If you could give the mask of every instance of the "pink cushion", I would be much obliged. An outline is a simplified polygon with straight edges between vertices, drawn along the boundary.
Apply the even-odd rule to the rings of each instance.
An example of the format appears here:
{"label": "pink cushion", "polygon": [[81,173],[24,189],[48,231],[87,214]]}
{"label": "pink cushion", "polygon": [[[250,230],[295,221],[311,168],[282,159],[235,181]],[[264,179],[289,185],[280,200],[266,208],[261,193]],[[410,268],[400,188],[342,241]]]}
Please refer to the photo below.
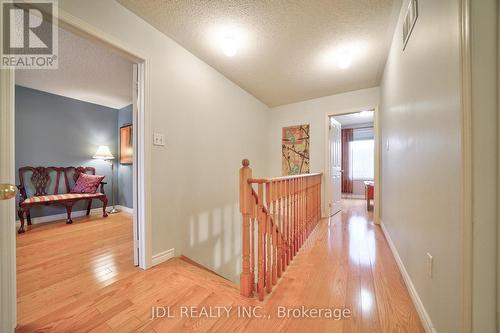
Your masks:
{"label": "pink cushion", "polygon": [[69,193],[67,194],[50,195],[40,196],[35,196],[27,199],[22,202],[21,205],[24,205],[37,203],[52,202],[67,200],[72,199],[79,199],[96,198],[105,195],[101,193]]}
{"label": "pink cushion", "polygon": [[71,191],[71,193],[95,193],[100,183],[104,178],[106,176],[92,175],[81,173],[79,177],[73,187]]}

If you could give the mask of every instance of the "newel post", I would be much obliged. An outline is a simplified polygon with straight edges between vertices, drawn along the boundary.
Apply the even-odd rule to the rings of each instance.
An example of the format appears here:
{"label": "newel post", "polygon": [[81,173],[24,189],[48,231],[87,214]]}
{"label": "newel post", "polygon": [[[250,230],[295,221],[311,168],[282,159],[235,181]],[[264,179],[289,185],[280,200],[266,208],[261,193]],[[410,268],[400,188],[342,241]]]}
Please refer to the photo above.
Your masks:
{"label": "newel post", "polygon": [[251,203],[252,197],[252,189],[250,184],[248,184],[248,179],[252,178],[252,169],[249,167],[250,163],[248,159],[244,159],[242,162],[242,166],[240,169],[240,210],[242,214],[243,221],[242,226],[242,271],[240,277],[240,291],[242,295],[248,297],[252,296],[253,290],[254,278],[251,273],[250,268],[250,216],[252,207]]}

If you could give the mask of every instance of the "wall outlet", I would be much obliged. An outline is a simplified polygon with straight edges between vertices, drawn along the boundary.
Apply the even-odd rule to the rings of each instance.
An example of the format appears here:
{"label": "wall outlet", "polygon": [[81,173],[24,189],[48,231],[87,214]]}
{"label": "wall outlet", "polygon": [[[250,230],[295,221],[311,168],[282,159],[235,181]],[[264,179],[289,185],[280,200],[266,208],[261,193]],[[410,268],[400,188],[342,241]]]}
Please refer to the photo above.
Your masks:
{"label": "wall outlet", "polygon": [[154,133],[153,144],[153,145],[160,146],[164,146],[165,144],[164,134],[160,133]]}
{"label": "wall outlet", "polygon": [[390,149],[390,144],[388,139],[386,142],[386,151],[389,151]]}
{"label": "wall outlet", "polygon": [[427,273],[430,278],[432,278],[433,272],[433,258],[431,254],[429,253],[427,253]]}

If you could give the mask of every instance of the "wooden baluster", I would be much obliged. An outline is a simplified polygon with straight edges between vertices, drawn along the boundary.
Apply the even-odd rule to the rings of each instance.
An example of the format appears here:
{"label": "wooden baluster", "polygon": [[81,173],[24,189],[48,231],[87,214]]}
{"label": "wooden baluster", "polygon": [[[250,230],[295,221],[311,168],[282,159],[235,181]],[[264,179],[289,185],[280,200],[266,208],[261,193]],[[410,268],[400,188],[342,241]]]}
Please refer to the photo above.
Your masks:
{"label": "wooden baluster", "polygon": [[299,225],[298,244],[298,248],[299,250],[302,246],[303,242],[303,234],[302,236],[303,230],[303,217],[302,212],[303,214],[302,207],[302,177],[301,177],[297,179],[298,185],[298,198],[299,218]]}
{"label": "wooden baluster", "polygon": [[290,260],[292,260],[295,255],[295,217],[296,219],[295,210],[295,191],[294,193],[295,187],[295,181],[293,178],[290,182],[290,186],[291,186],[290,190],[291,208],[291,249]]}
{"label": "wooden baluster", "polygon": [[296,178],[296,199],[297,209],[296,207],[297,212],[297,216],[296,223],[297,221],[296,246],[296,252],[297,254],[301,246],[300,240],[301,238],[300,234],[301,230],[301,218],[300,213],[301,215],[300,198],[300,178]]}
{"label": "wooden baluster", "polygon": [[293,243],[293,247],[292,258],[294,258],[296,254],[297,248],[296,235],[297,237],[297,203],[296,190],[296,186],[297,184],[296,179],[293,179],[292,184],[292,192],[293,198],[292,196],[293,210],[293,237],[292,235]]}
{"label": "wooden baluster", "polygon": [[304,227],[305,223],[304,212],[304,177],[300,177],[299,180],[299,184],[300,192],[299,196],[300,206],[300,240],[299,244],[300,244],[299,248],[301,248],[304,243]]}
{"label": "wooden baluster", "polygon": [[250,239],[249,235],[250,225],[250,208],[251,187],[248,183],[248,179],[252,177],[252,172],[249,166],[250,162],[246,159],[242,161],[242,167],[240,170],[240,210],[243,216],[242,233],[242,271],[240,277],[240,291],[243,296],[250,297],[252,294],[252,279],[250,271]]}
{"label": "wooden baluster", "polygon": [[258,205],[257,209],[258,215],[258,285],[257,289],[258,289],[259,300],[264,300],[265,266],[265,234],[266,218],[265,214],[263,210],[263,184],[259,183],[258,186]]}
{"label": "wooden baluster", "polygon": [[271,272],[272,259],[271,238],[272,231],[271,230],[271,213],[270,208],[271,210],[270,199],[270,183],[266,183],[266,203],[268,210],[267,222],[266,227],[266,272],[265,281],[266,289],[267,293],[270,293],[272,289]]}
{"label": "wooden baluster", "polygon": [[255,292],[255,225],[257,220],[258,222],[257,215],[258,217],[257,207],[257,203],[256,198],[252,196],[251,195],[252,208],[250,236],[250,256],[251,282],[251,286],[252,294],[254,290]]}
{"label": "wooden baluster", "polygon": [[287,241],[286,252],[286,264],[290,266],[290,262],[292,259],[292,203],[291,196],[292,182],[289,178],[286,182],[286,237]]}
{"label": "wooden baluster", "polygon": [[289,261],[291,262],[293,258],[293,193],[293,180],[290,180],[289,183],[289,214],[290,212],[289,221]]}
{"label": "wooden baluster", "polygon": [[300,177],[296,179],[297,185],[297,235],[297,253],[300,248],[302,244],[301,243],[301,226],[302,222],[301,215],[301,196],[300,181],[301,181]]}
{"label": "wooden baluster", "polygon": [[272,256],[273,254],[272,263],[272,282],[275,286],[277,282],[277,277],[278,265],[277,261],[278,255],[278,231],[277,208],[277,186],[276,182],[271,182],[271,200],[273,208],[273,216],[272,239],[272,243],[273,247]]}
{"label": "wooden baluster", "polygon": [[277,181],[277,205],[278,209],[277,213],[278,217],[278,231],[279,231],[277,236],[278,242],[277,265],[278,265],[277,270],[277,277],[280,278],[282,273],[283,267],[283,227],[282,204],[282,181]]}
{"label": "wooden baluster", "polygon": [[293,231],[293,256],[295,257],[297,254],[297,237],[298,231],[297,227],[298,221],[298,216],[297,211],[298,213],[297,207],[298,209],[297,200],[297,178],[294,178],[293,183],[293,213],[294,217],[293,221],[294,223]]}
{"label": "wooden baluster", "polygon": [[306,210],[306,240],[308,236],[309,238],[310,222],[311,222],[309,219],[309,208],[307,204],[309,203],[309,182],[311,178],[312,177],[307,177],[305,180],[304,186],[305,188],[306,204],[305,202]]}
{"label": "wooden baluster", "polygon": [[286,181],[282,181],[281,187],[282,191],[281,193],[282,195],[282,207],[283,221],[282,219],[283,235],[282,252],[283,258],[282,271],[283,273],[286,269],[287,265],[287,234],[286,221],[287,223],[286,216]]}

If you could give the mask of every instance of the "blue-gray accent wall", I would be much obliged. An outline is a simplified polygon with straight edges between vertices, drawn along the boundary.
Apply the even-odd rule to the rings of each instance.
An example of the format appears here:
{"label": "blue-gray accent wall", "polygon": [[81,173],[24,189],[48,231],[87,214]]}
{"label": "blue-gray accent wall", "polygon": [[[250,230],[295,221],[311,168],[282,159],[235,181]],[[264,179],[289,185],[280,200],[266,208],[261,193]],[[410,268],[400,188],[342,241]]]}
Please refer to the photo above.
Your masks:
{"label": "blue-gray accent wall", "polygon": [[[120,164],[118,170],[119,177],[118,178],[119,183],[118,186],[118,196],[117,200],[118,204],[125,207],[132,208],[133,206],[133,166]],[[118,111],[118,129],[122,126],[132,124],[133,122],[133,109],[132,104],[123,108]],[[133,131],[133,132],[135,136],[135,131]],[[118,139],[119,137],[119,131],[118,133]]]}
{"label": "blue-gray accent wall", "polygon": [[[108,205],[111,205],[111,166],[104,161],[92,159],[99,145],[108,145],[114,156],[118,157],[119,110],[44,92],[16,85],[15,94],[16,111],[15,116],[16,146],[16,170],[23,166],[91,166],[97,168],[95,173],[106,176],[104,181],[108,183],[105,188],[109,201]],[[37,217],[65,213],[65,208],[53,206],[44,206],[31,209],[31,217]],[[121,182],[118,180],[119,160],[115,158],[115,198],[118,205],[118,189]],[[74,207],[74,211],[85,210],[85,203],[81,202]],[[101,207],[100,201],[94,201],[93,208]],[[16,171],[16,181],[19,185],[18,175]],[[133,186],[130,179],[130,191]]]}

